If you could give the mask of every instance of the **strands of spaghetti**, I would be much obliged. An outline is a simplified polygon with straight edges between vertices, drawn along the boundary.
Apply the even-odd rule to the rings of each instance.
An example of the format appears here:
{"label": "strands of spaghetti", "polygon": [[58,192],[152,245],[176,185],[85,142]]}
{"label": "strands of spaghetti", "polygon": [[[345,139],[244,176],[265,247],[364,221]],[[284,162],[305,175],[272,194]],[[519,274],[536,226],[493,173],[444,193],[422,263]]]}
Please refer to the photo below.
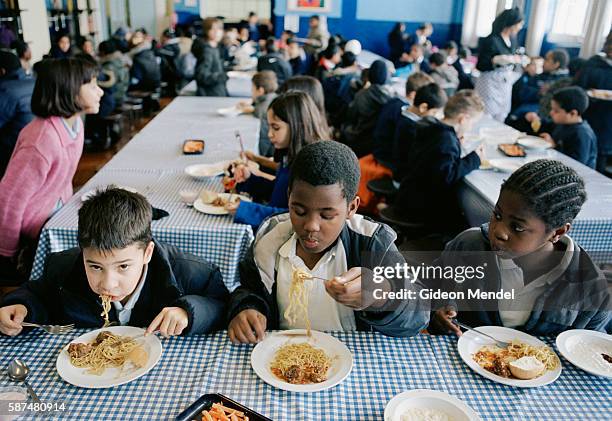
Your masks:
{"label": "strands of spaghetti", "polygon": [[555,353],[547,346],[534,346],[513,339],[507,348],[503,349],[496,346],[483,346],[474,354],[473,359],[483,368],[495,374],[505,377],[509,377],[512,375],[508,365],[511,362],[526,356],[530,356],[535,358],[543,364],[547,370],[555,370],[559,364],[559,360]]}
{"label": "strands of spaghetti", "polygon": [[122,367],[129,360],[134,366],[141,367],[145,365],[148,359],[148,355],[144,349],[134,340],[130,337],[120,336],[107,331],[102,331],[98,335],[93,343],[71,343],[68,348],[71,364],[80,368],[87,368],[87,374],[101,375],[106,368],[115,367]]}
{"label": "strands of spaghetti", "polygon": [[104,319],[104,323],[103,328],[107,328],[110,324],[109,317],[109,313],[111,309],[111,297],[106,295],[102,295],[101,298],[101,303],[103,311],[102,311],[101,315]]}
{"label": "strands of spaghetti", "polygon": [[214,403],[211,409],[203,411],[201,421],[249,421],[249,417],[247,416],[241,411],[229,408],[225,406],[221,403]]}
{"label": "strands of spaghetti", "polygon": [[319,383],[327,380],[327,372],[331,364],[331,360],[323,350],[315,347],[307,343],[288,343],[279,348],[274,357],[271,363],[270,368],[273,373],[281,379],[289,383],[298,384]]}
{"label": "strands of spaghetti", "polygon": [[311,337],[311,325],[308,313],[308,289],[305,283],[308,280],[312,279],[312,275],[305,271],[304,270],[293,267],[292,280],[289,292],[289,304],[284,314],[285,319],[291,324],[295,324],[300,317],[306,321],[307,335]]}

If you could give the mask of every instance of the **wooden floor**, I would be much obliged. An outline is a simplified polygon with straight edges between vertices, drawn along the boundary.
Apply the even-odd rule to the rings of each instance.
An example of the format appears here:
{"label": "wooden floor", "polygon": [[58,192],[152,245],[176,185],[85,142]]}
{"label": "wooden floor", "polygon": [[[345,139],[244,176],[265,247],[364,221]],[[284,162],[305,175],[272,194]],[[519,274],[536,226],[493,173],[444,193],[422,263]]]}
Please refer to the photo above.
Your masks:
{"label": "wooden floor", "polygon": [[[126,133],[119,141],[106,151],[96,152],[83,152],[75,174],[73,178],[73,187],[75,191],[85,184],[90,179],[118,152],[130,141],[132,137],[154,118],[158,112],[148,117],[143,117],[136,125],[136,131],[131,133]],[[172,98],[160,98],[160,111],[172,101]]]}

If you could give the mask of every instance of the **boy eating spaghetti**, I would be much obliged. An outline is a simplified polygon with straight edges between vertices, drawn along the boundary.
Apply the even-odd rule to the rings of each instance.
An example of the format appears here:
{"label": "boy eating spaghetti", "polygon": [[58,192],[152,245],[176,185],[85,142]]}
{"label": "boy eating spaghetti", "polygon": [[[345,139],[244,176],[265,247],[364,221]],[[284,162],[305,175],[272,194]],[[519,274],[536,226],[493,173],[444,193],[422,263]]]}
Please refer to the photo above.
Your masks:
{"label": "boy eating spaghetti", "polygon": [[78,240],[80,247],[50,254],[42,277],[28,282],[5,297],[0,304],[0,332],[14,337],[22,331],[21,322],[61,324],[73,323],[78,327],[101,327],[104,321],[102,304],[107,303],[108,317],[111,323],[147,327],[148,334],[157,330],[164,336],[210,332],[221,326],[228,294],[218,268],[193,255],[183,253],[173,246],[156,242],[151,234],[152,207],[143,195],[112,187],[100,191],[84,202],[79,212]]}
{"label": "boy eating spaghetti", "polygon": [[[239,265],[241,286],[233,292],[230,301],[228,334],[233,343],[254,343],[263,340],[266,329],[312,328],[321,331],[375,330],[387,335],[408,336],[416,334],[429,320],[429,310],[416,310],[417,302],[402,301],[396,308],[389,310],[386,303],[367,301],[368,294],[362,294],[366,289],[366,282],[362,283],[362,267],[371,269],[366,263],[369,255],[376,254],[379,266],[393,266],[404,261],[394,245],[395,233],[387,226],[356,214],[360,199],[356,194],[360,176],[358,159],[348,146],[334,141],[320,141],[306,146],[299,152],[292,166],[289,181],[289,213],[272,216],[263,222],[247,255]],[[309,273],[311,277],[303,287],[306,291],[296,291],[295,282],[300,280],[302,271]],[[307,317],[291,317],[291,310],[297,307],[297,313],[305,312]],[[303,292],[307,299],[293,300]]]}

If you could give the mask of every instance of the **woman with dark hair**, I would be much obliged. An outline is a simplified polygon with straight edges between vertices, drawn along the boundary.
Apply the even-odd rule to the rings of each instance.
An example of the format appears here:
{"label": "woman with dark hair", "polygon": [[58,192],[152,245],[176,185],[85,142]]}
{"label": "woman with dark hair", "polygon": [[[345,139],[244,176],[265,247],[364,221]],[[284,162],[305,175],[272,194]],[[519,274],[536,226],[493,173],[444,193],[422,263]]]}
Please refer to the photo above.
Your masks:
{"label": "woman with dark hair", "polygon": [[94,114],[98,112],[102,91],[97,85],[96,78],[98,71],[96,65],[82,60],[72,59],[48,59],[40,63],[32,96],[31,109],[36,118],[21,130],[15,148],[0,184],[0,279],[25,280],[29,274],[36,242],[42,227],[48,218],[73,196],[72,180],[83,149],[84,137],[81,118],[83,114]]}
{"label": "woman with dark hair", "polygon": [[315,103],[307,93],[295,91],[288,91],[274,99],[268,108],[267,117],[269,128],[269,138],[275,149],[275,157],[280,163],[275,176],[269,176],[262,174],[252,174],[247,165],[239,165],[233,168],[235,179],[238,183],[238,190],[250,193],[256,201],[267,202],[267,206],[258,203],[244,202],[237,204],[228,204],[226,208],[234,215],[234,221],[251,225],[256,227],[269,215],[285,210],[288,205],[287,191],[290,166],[298,153],[305,145],[316,141],[332,139],[324,116],[319,111]]}
{"label": "woman with dark hair", "polygon": [[521,74],[513,72],[514,66],[521,63],[521,56],[516,54],[517,47],[516,36],[523,26],[524,16],[518,8],[506,9],[497,16],[492,25],[492,31],[490,35],[482,39],[480,45],[478,62],[476,68],[481,72],[475,83],[475,89],[484,101],[486,112],[493,116],[496,120],[503,122],[511,110],[512,86]]}

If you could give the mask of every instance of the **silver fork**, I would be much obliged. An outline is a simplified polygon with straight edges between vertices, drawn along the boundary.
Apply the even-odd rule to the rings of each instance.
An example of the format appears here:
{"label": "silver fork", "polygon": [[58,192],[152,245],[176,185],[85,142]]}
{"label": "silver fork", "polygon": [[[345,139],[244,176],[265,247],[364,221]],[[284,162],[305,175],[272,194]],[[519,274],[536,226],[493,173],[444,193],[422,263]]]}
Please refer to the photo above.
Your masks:
{"label": "silver fork", "polygon": [[455,320],[452,321],[459,326],[464,328],[468,330],[471,330],[481,335],[493,340],[497,346],[503,349],[507,348],[510,344],[506,342],[501,341],[481,331],[464,324],[460,322],[455,319]]}
{"label": "silver fork", "polygon": [[50,334],[65,334],[70,332],[70,331],[74,330],[75,326],[74,324],[62,325],[42,325],[33,323],[23,322],[20,324],[25,327],[36,327],[40,328],[44,330]]}

